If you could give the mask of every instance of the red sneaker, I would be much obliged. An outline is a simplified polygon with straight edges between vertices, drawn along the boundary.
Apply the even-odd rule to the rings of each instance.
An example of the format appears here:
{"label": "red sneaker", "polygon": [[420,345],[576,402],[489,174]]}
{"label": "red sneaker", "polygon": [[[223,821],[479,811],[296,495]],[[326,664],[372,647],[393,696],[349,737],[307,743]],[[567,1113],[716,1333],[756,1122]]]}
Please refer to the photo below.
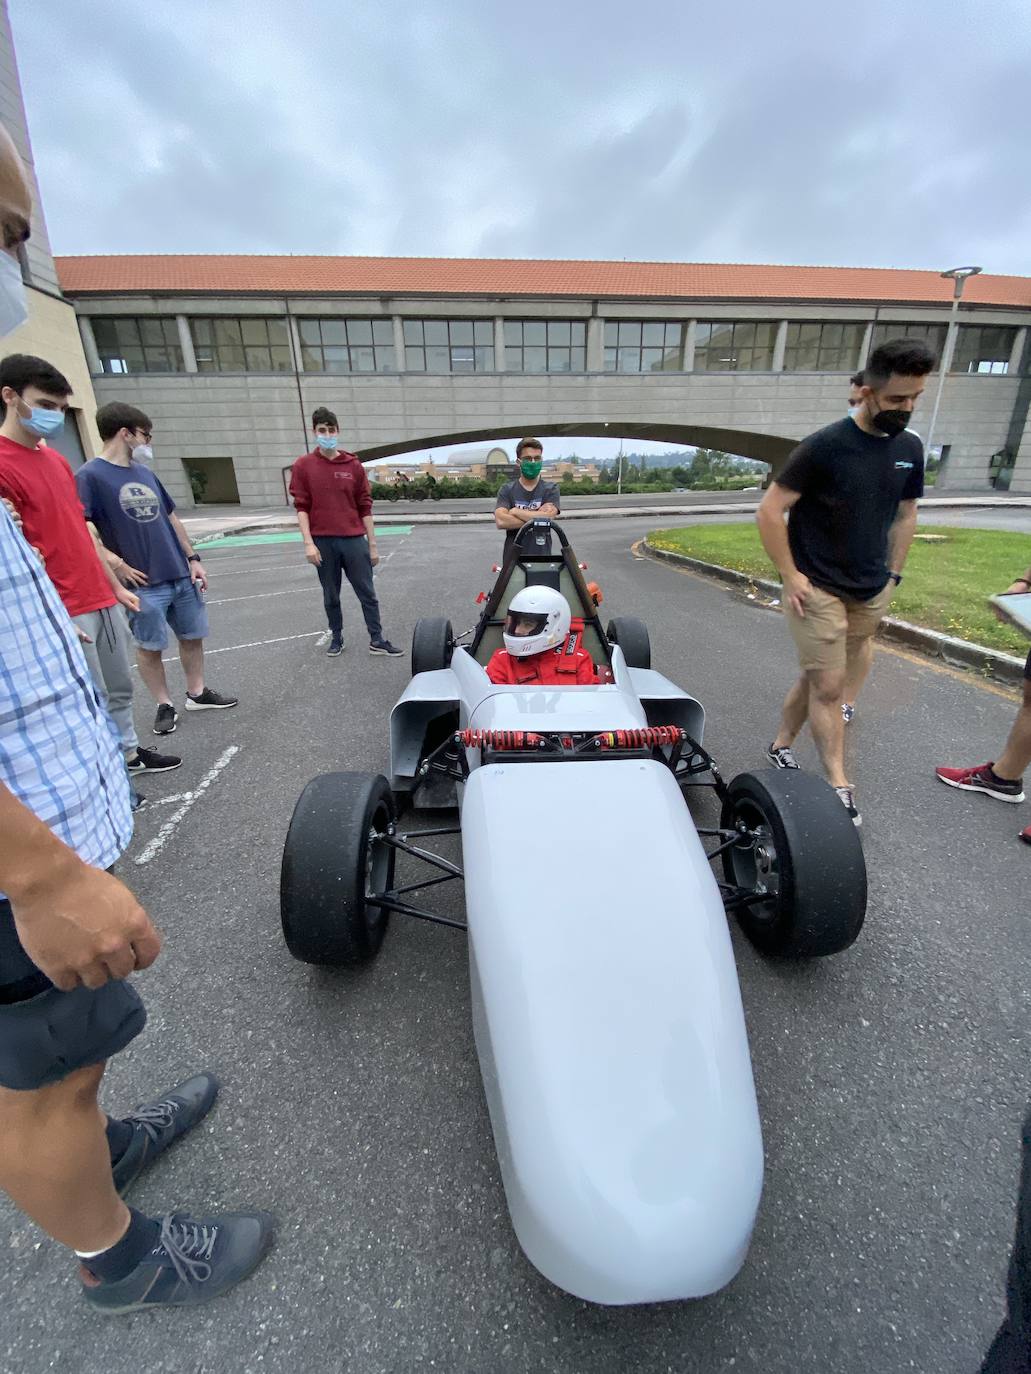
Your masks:
{"label": "red sneaker", "polygon": [[958,789],[984,793],[1004,802],[1017,803],[1024,801],[1025,797],[1021,780],[1011,781],[997,778],[992,770],[992,762],[984,765],[964,769],[941,767],[935,768],[936,776],[945,784]]}
{"label": "red sneaker", "polygon": [[1027,844],[1031,846],[1031,824],[1020,833],[1019,834],[1019,838]]}

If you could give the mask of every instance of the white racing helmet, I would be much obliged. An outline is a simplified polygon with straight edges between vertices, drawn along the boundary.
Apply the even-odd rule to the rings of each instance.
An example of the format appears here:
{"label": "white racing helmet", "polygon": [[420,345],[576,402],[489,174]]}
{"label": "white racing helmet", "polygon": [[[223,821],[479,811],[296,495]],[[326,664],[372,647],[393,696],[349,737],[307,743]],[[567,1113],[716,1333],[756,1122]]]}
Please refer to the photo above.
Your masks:
{"label": "white racing helmet", "polygon": [[570,631],[571,611],[566,598],[556,590],[545,586],[531,586],[523,589],[514,596],[509,606],[504,628],[503,637],[506,649],[514,657],[526,657],[541,653],[564,643]]}

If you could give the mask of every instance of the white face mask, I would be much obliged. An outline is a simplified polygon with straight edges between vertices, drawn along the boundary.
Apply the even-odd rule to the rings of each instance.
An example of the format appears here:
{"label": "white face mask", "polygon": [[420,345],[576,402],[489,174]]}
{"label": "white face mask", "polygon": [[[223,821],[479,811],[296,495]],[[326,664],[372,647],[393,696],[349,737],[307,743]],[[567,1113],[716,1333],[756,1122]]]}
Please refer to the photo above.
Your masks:
{"label": "white face mask", "polygon": [[152,446],[148,443],[144,443],[133,446],[130,453],[131,460],[140,463],[147,463],[153,461],[153,451]]}
{"label": "white face mask", "polygon": [[22,278],[21,267],[17,260],[5,251],[0,251],[0,337],[6,336],[25,323],[28,318],[25,286]]}

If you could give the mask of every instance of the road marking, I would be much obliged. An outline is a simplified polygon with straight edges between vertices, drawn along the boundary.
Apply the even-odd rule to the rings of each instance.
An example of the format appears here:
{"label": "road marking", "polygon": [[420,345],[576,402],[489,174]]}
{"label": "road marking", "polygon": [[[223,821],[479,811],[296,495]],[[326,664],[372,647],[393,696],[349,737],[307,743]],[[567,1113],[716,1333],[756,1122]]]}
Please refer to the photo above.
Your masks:
{"label": "road marking", "polygon": [[171,804],[191,798],[193,794],[190,790],[185,792],[158,799],[147,798],[146,806],[149,811],[152,807]]}
{"label": "road marking", "polygon": [[331,633],[329,629],[327,629],[320,634],[316,641],[315,647],[321,647],[329,643],[331,637]]}
{"label": "road marking", "polygon": [[144,866],[160,854],[192,807],[214,783],[241,748],[234,744],[227,748],[193,791],[185,796],[183,803],[163,826],[135,860],[136,866]]}
{"label": "road marking", "polygon": [[[221,653],[293,641],[306,638],[314,638],[321,634],[321,630],[302,634],[273,638],[263,641],[255,641],[233,646],[227,646],[222,648],[210,649],[205,648],[205,657]],[[171,656],[162,659],[163,663],[179,662],[178,656]]]}
{"label": "road marking", "polygon": [[210,606],[221,604],[227,604],[254,599],[262,599],[270,597],[311,592],[308,585],[298,588],[264,593],[254,594],[231,598],[222,598],[205,601],[205,605]]}

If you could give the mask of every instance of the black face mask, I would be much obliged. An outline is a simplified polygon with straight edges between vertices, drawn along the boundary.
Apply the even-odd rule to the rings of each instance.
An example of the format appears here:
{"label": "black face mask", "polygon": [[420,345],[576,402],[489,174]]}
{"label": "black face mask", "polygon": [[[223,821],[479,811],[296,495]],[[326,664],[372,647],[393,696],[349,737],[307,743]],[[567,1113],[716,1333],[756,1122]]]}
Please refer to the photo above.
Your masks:
{"label": "black face mask", "polygon": [[870,416],[871,423],[884,434],[889,437],[894,437],[903,432],[908,426],[911,416],[910,412],[902,410],[890,410],[884,409],[875,414]]}

